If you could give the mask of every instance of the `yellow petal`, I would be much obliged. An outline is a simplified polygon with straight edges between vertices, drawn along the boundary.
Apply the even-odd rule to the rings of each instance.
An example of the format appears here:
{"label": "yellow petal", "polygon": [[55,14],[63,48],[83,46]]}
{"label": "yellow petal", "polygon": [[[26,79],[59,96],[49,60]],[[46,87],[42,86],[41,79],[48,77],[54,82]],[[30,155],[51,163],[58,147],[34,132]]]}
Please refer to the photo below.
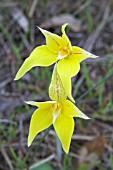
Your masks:
{"label": "yellow petal", "polygon": [[69,151],[71,140],[72,135],[74,130],[74,122],[73,118],[69,118],[64,115],[61,113],[57,118],[54,124],[53,123],[56,132],[62,144],[62,146],[65,152],[68,153]]}
{"label": "yellow petal", "polygon": [[29,132],[28,139],[28,146],[30,146],[32,142],[38,133],[44,130],[49,127],[52,123],[53,117],[51,111],[51,109],[46,109],[42,107],[42,108],[37,109],[33,114],[31,119]]}
{"label": "yellow petal", "polygon": [[54,68],[51,81],[49,88],[49,96],[51,99],[52,100],[58,101],[65,100],[67,96],[66,97],[66,93],[61,80],[57,71],[57,63],[54,67]]}
{"label": "yellow petal", "polygon": [[71,94],[72,90],[71,79],[71,77],[75,75],[79,72],[80,68],[80,67],[79,63],[75,62],[69,58],[70,59],[66,58],[64,59],[63,59],[58,62],[57,69],[59,75],[61,79],[67,95],[70,99],[71,100],[74,102],[74,100]]}
{"label": "yellow petal", "polygon": [[21,67],[17,73],[16,78],[15,76],[15,80],[18,80],[19,79],[27,72],[32,68],[36,66],[49,66],[56,62],[57,55],[54,54],[48,49],[46,45],[42,45],[44,46],[40,46],[34,49],[28,58],[26,59]]}
{"label": "yellow petal", "polygon": [[66,48],[69,48],[69,50],[73,50],[72,49],[71,43],[65,32],[65,29],[68,24],[66,22],[62,27],[62,37],[65,43]]}
{"label": "yellow petal", "polygon": [[[66,92],[66,94],[69,98],[71,100],[74,102],[75,102],[73,98],[71,92],[72,94],[72,87],[71,80],[71,76],[67,73],[65,71],[66,68],[62,69],[64,68],[60,65],[64,62],[61,62],[62,60],[58,63],[58,68],[57,66],[58,70],[58,73],[60,77],[63,84],[64,88]],[[68,70],[67,71],[68,73]]]}
{"label": "yellow petal", "polygon": [[46,109],[51,107],[53,103],[54,104],[58,102],[54,101],[51,101],[41,102],[29,101],[25,101],[25,103],[33,106],[39,107],[43,107],[43,109]]}
{"label": "yellow petal", "polygon": [[77,75],[80,69],[80,65],[78,61],[76,61],[73,57],[71,53],[67,58],[68,62],[69,67],[68,65],[68,67],[70,72],[70,76],[72,77]]}
{"label": "yellow petal", "polygon": [[63,39],[62,41],[62,37],[59,36],[48,31],[38,27],[45,37],[46,39],[46,43],[49,49],[53,52],[57,54],[59,53],[59,49],[61,45],[62,47]]}
{"label": "yellow petal", "polygon": [[100,57],[92,54],[93,53],[91,53],[79,47],[75,46],[73,46],[72,49],[72,53],[73,59],[74,59],[78,62],[80,62],[88,58],[95,58]]}
{"label": "yellow petal", "polygon": [[90,118],[80,111],[73,103],[68,100],[66,100],[63,102],[62,113],[63,114],[68,117],[79,117],[85,119],[90,119]]}

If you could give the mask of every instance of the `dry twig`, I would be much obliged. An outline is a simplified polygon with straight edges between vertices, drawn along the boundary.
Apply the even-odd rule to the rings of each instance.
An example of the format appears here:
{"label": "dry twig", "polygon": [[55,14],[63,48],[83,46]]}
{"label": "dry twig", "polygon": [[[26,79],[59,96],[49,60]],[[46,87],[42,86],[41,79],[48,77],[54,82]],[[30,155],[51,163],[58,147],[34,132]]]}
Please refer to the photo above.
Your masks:
{"label": "dry twig", "polygon": [[6,152],[5,148],[2,148],[0,149],[3,156],[6,162],[9,167],[10,170],[14,170],[14,168],[11,161],[8,156]]}
{"label": "dry twig", "polygon": [[51,160],[55,158],[55,154],[53,154],[48,157],[37,163],[36,163],[29,167],[30,170],[31,170],[38,167],[39,166],[45,163],[50,161]]}

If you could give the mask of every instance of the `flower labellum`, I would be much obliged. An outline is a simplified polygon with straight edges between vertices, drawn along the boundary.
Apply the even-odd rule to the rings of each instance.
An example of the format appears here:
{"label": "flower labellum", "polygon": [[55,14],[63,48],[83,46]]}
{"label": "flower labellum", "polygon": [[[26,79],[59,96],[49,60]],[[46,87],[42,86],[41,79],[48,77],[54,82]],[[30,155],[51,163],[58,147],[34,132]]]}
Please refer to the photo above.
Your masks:
{"label": "flower labellum", "polygon": [[[71,89],[70,85],[69,87],[66,87],[70,90],[69,91],[66,95],[66,92],[62,82],[59,75],[57,71],[57,62],[54,67],[54,68],[51,81],[49,88],[49,96],[51,100],[60,101],[61,101],[65,100],[67,96],[74,102],[74,100],[71,94]],[[66,85],[68,86],[68,84]]]}

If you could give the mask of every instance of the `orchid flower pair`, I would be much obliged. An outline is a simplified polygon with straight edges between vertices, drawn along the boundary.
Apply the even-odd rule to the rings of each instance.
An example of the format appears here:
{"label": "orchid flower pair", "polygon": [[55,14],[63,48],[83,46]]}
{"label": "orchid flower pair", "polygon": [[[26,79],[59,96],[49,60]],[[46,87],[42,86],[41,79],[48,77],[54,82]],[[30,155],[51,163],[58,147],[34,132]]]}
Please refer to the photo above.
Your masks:
{"label": "orchid flower pair", "polygon": [[[49,87],[49,93],[50,99],[53,101],[41,102],[36,102],[30,101],[25,103],[30,104],[38,107],[34,113],[33,113],[30,124],[30,127],[28,139],[28,146],[30,146],[33,140],[36,136],[38,133],[47,128],[52,124],[53,124],[55,130],[62,144],[62,146],[65,152],[68,153],[70,145],[71,139],[74,129],[74,121],[73,117],[80,117],[85,119],[89,119],[86,115],[81,112],[71,101],[73,101],[74,102],[71,92],[72,91],[71,78],[77,74],[79,72],[80,68],[80,62],[87,58],[94,58],[98,57],[76,46],[72,46],[65,32],[65,27],[66,29],[67,24],[62,25],[62,36],[59,36],[43,29],[39,28],[40,30],[44,35],[46,39],[46,45],[38,46],[40,47],[35,48],[27,59],[26,59],[16,75],[15,80],[19,79],[27,72],[32,68],[36,66],[45,66],[43,67],[49,66],[55,63],[56,63],[54,68],[50,86]],[[67,97],[71,100],[67,100]]]}

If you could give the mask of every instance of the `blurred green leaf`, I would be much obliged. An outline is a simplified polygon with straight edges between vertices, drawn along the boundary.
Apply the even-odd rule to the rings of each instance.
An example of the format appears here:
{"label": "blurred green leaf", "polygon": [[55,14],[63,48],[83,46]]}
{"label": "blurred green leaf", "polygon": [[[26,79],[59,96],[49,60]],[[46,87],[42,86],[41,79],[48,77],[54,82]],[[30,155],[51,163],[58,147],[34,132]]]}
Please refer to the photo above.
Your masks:
{"label": "blurred green leaf", "polygon": [[52,170],[52,168],[49,163],[45,163],[45,164],[39,166],[32,169],[33,170]]}
{"label": "blurred green leaf", "polygon": [[100,163],[100,161],[96,161],[92,163],[85,165],[87,164],[81,165],[80,166],[77,170],[89,170],[94,167],[99,165]]}

